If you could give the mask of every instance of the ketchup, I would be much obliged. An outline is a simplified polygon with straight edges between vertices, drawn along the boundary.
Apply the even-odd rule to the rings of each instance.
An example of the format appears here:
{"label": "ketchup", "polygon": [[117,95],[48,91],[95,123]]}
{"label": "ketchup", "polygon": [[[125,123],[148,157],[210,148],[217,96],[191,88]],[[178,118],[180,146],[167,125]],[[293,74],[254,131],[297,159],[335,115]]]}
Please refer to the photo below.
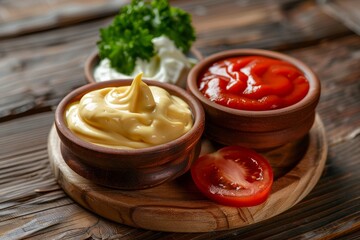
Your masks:
{"label": "ketchup", "polygon": [[309,84],[303,73],[293,65],[285,61],[259,56],[242,56],[221,60],[214,63],[202,74],[198,82],[199,90],[208,98],[212,101],[231,108],[243,110],[253,110],[257,111],[277,109],[286,107],[295,104],[305,97],[309,89]]}

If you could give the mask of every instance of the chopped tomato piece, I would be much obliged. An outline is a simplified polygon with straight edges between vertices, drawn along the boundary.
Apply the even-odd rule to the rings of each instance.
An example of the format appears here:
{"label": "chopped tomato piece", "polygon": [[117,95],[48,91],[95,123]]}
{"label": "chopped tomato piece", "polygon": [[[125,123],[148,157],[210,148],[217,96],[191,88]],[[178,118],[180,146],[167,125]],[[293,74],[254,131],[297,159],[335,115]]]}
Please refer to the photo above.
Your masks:
{"label": "chopped tomato piece", "polygon": [[268,198],[273,181],[273,173],[270,165],[266,159],[261,155],[250,149],[238,146],[227,146],[213,153],[204,155],[197,160],[193,165],[191,169],[191,173],[193,180],[200,191],[206,196],[214,201],[224,205],[239,207],[247,207],[261,204]]}

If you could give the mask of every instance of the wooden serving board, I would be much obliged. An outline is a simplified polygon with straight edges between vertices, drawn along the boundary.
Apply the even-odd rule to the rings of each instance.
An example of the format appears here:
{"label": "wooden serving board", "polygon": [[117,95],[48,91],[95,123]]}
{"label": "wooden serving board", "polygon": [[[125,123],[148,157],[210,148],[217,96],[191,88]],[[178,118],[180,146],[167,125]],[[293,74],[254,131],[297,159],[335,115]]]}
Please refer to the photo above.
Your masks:
{"label": "wooden serving board", "polygon": [[184,232],[204,232],[237,228],[262,221],[279,214],[292,207],[306,196],[313,188],[319,179],[325,164],[327,153],[327,146],[324,128],[321,119],[317,116],[314,125],[307,137],[299,141],[263,154],[268,158],[274,169],[276,178],[274,182],[271,194],[266,202],[255,207],[241,208],[230,207],[217,204],[203,197],[193,184],[190,174],[186,174],[172,181],[150,189],[131,191],[122,191],[96,185],[73,172],[65,163],[60,152],[60,141],[54,126],[50,132],[48,144],[49,158],[58,183],[70,197],[87,209],[104,217],[120,223],[135,227],[159,231]]}

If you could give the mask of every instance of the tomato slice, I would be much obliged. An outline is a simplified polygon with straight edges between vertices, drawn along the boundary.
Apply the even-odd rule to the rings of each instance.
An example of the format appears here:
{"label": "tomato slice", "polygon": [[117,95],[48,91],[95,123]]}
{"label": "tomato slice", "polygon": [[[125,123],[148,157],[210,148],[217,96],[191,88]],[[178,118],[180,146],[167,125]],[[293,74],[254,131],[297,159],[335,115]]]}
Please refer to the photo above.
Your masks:
{"label": "tomato slice", "polygon": [[213,153],[204,155],[197,159],[191,168],[191,173],[193,180],[200,191],[206,196],[214,201],[224,205],[239,207],[245,207],[258,205],[262,203],[268,198],[273,181],[273,174],[272,169],[268,161],[261,155],[250,149],[238,146],[227,146]]}

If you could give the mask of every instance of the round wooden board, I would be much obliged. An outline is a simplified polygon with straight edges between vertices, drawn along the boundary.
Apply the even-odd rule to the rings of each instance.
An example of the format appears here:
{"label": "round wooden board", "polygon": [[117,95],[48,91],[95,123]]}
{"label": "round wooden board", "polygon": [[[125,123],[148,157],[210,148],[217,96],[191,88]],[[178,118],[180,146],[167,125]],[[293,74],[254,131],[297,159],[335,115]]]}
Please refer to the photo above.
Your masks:
{"label": "round wooden board", "polygon": [[[319,179],[325,164],[327,153],[327,146],[324,128],[320,117],[316,116],[315,122],[308,136],[300,141],[288,145],[265,154],[275,170],[275,176],[278,176],[274,182],[271,194],[266,202],[258,206],[245,208],[237,208],[220,205],[208,200],[200,194],[193,184],[190,174],[186,174],[172,181],[150,189],[131,191],[123,191],[100,186],[92,183],[73,172],[65,163],[60,152],[60,141],[54,126],[49,134],[48,148],[49,158],[58,183],[70,197],[87,209],[113,221],[135,227],[159,231],[184,232],[204,232],[237,228],[262,221],[279,214],[292,207],[306,196],[313,188]],[[283,163],[298,158],[294,164],[285,167],[281,166]],[[287,169],[285,175],[283,169]]]}

